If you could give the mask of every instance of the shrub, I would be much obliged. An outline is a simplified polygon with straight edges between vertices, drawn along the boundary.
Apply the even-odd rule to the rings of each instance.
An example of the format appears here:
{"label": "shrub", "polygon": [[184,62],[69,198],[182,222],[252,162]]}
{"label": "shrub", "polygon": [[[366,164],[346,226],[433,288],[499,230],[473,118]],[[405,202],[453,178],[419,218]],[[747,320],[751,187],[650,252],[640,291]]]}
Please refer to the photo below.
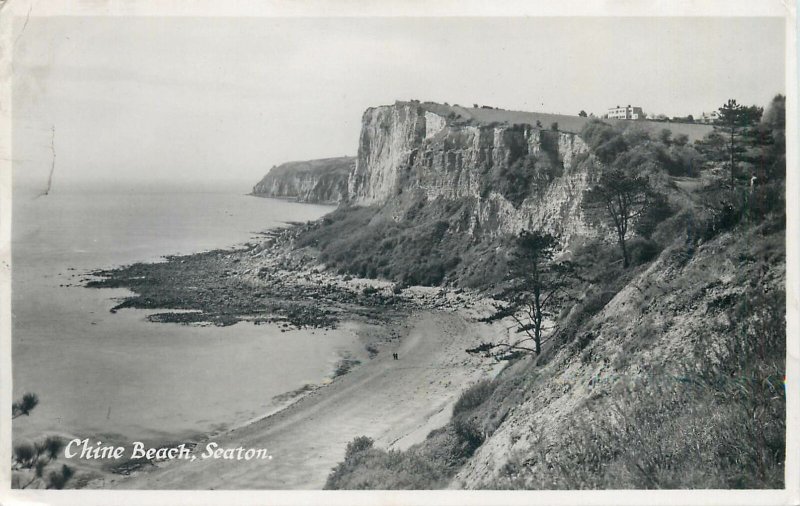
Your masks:
{"label": "shrub", "polygon": [[359,436],[352,441],[347,444],[346,450],[346,454],[345,458],[352,458],[357,454],[365,451],[372,448],[374,443],[373,439],[366,436]]}
{"label": "shrub", "polygon": [[592,120],[585,124],[580,133],[581,138],[587,143],[598,158],[604,163],[609,163],[613,161],[619,153],[621,153],[627,149],[625,141],[620,132],[610,125],[599,120]]}
{"label": "shrub", "polygon": [[333,374],[334,379],[335,378],[346,374],[355,367],[361,363],[360,360],[348,357],[344,357],[337,364]]}
{"label": "shrub", "polygon": [[426,455],[411,450],[404,452],[380,450],[372,447],[373,441],[369,438],[362,436],[348,444],[345,460],[336,466],[327,478],[324,489],[427,489],[440,488],[444,483],[447,471],[443,466]]}
{"label": "shrub", "polygon": [[491,380],[482,380],[465,390],[454,405],[453,412],[454,417],[460,414],[474,410],[489,398],[496,386],[495,382]]}
{"label": "shrub", "polygon": [[636,238],[630,241],[629,246],[632,262],[634,266],[643,264],[655,259],[662,250],[661,246],[657,242],[646,239]]}
{"label": "shrub", "polygon": [[29,468],[35,463],[36,452],[34,448],[31,444],[24,443],[19,445],[14,446],[14,460],[19,463],[21,467],[25,468]]}
{"label": "shrub", "polygon": [[455,431],[459,438],[467,444],[470,449],[470,454],[482,444],[485,438],[485,437],[478,423],[475,419],[463,416],[453,418],[455,419],[451,422]]}

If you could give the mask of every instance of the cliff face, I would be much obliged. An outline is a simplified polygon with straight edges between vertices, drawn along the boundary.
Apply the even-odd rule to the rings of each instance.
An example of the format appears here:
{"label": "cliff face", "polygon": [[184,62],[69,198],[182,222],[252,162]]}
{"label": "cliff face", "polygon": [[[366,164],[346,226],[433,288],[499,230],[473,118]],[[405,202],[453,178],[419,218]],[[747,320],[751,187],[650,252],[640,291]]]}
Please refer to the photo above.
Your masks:
{"label": "cliff face", "polygon": [[523,228],[535,227],[557,233],[568,239],[573,234],[592,234],[580,216],[580,198],[589,181],[593,159],[587,146],[575,133],[544,129],[531,125],[488,123],[465,117],[456,108],[413,102],[399,102],[394,105],[371,108],[365,111],[355,168],[348,179],[348,202],[357,205],[391,205],[402,209],[398,202],[407,201],[409,196],[429,200],[442,199],[462,201],[470,211],[463,232],[489,234],[516,232]]}
{"label": "cliff face", "polygon": [[314,203],[337,203],[343,200],[347,193],[347,180],[356,160],[352,157],[341,157],[318,160],[289,162],[272,168],[253,189],[253,194],[258,196],[284,198],[294,198],[301,202]]}

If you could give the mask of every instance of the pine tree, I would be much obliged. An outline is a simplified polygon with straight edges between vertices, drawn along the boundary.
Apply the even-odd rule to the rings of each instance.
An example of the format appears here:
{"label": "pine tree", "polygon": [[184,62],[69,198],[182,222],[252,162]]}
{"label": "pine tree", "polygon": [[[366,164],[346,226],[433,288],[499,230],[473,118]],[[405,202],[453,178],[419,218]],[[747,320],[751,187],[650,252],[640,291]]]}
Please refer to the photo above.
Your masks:
{"label": "pine tree", "polygon": [[[32,443],[22,443],[14,446],[12,453],[12,470],[27,471],[33,475],[24,483],[19,482],[19,476],[15,476],[14,487],[22,489],[29,487],[36,482],[44,479],[45,467],[57,459],[64,446],[63,440],[56,436],[48,436],[42,440]],[[74,470],[65,464],[59,470],[50,472],[44,482],[46,489],[62,489],[74,475]],[[23,415],[28,416],[38,404],[38,395],[30,393],[25,393],[22,398],[12,404],[12,419]]]}

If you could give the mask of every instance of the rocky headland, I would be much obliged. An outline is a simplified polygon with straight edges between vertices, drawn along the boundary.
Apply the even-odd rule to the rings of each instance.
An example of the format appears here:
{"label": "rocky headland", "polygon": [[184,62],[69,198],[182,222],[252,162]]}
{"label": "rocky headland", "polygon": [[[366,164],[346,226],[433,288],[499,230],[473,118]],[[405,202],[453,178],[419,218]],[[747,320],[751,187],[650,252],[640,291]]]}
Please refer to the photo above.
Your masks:
{"label": "rocky headland", "polygon": [[326,204],[337,204],[346,198],[348,177],[354,166],[355,161],[354,157],[340,157],[315,160],[288,162],[271,168],[269,172],[253,187],[252,195],[265,197],[294,199],[300,202]]}

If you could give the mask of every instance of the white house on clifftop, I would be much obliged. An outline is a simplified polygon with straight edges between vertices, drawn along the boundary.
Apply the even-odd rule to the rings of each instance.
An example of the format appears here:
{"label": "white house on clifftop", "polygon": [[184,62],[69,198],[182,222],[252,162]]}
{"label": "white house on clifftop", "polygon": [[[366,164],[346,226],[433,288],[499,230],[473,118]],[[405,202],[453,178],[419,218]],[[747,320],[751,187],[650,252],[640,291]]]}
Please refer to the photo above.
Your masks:
{"label": "white house on clifftop", "polygon": [[636,107],[629,105],[626,107],[617,106],[613,108],[609,108],[607,115],[609,119],[616,119],[639,120],[645,119],[644,113],[641,107]]}

